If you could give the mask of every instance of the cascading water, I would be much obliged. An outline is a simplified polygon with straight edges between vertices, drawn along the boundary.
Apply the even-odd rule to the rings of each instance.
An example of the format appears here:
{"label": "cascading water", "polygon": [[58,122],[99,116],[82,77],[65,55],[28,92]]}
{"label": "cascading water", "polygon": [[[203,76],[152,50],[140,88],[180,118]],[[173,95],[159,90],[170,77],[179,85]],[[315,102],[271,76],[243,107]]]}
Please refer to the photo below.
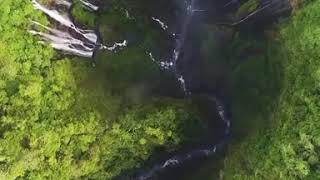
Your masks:
{"label": "cascading water", "polygon": [[[180,53],[181,53],[184,42],[187,35],[188,30],[188,26],[191,21],[192,18],[195,11],[197,11],[198,10],[194,9],[195,0],[188,0],[184,1],[182,16],[181,22],[181,26],[180,30],[177,30],[177,32],[171,33],[174,39],[175,43],[171,58],[167,61],[160,61],[160,65],[166,69],[170,69],[172,71],[180,85],[184,93],[188,94],[190,93],[187,88],[185,80],[182,74],[178,72],[177,67],[177,63],[180,57]],[[152,17],[152,21],[153,20],[159,24],[163,30],[167,30],[168,29],[168,25],[167,25],[159,19],[154,17]],[[149,53],[150,56],[153,61],[154,59],[152,53]]]}
{"label": "cascading water", "polygon": [[98,11],[99,10],[99,6],[97,6],[93,4],[92,4],[89,2],[85,0],[80,0],[80,1],[83,5],[83,6],[87,8],[91,11]]}
{"label": "cascading water", "polygon": [[[52,6],[57,9],[52,9],[45,6],[41,4],[36,0],[32,0],[33,6],[37,9],[41,11],[51,18],[56,21],[61,25],[60,29],[51,28],[34,21],[32,21],[34,25],[38,26],[47,30],[50,34],[33,30],[28,31],[32,34],[40,36],[42,39],[41,43],[49,43],[54,49],[62,51],[63,53],[75,55],[89,58],[93,57],[95,51],[99,49],[106,49],[110,51],[115,51],[119,48],[125,47],[127,45],[127,41],[125,40],[121,43],[116,43],[109,47],[102,44],[99,41],[97,33],[93,30],[84,30],[78,27],[76,27],[69,16],[64,14],[68,14],[68,12],[60,12],[59,5],[63,6],[69,11],[73,4],[66,0],[56,0],[52,2],[55,6]],[[80,0],[84,7],[92,11],[98,11],[99,7],[89,2],[84,0]]]}
{"label": "cascading water", "polygon": [[226,141],[229,135],[230,131],[230,120],[225,111],[225,107],[217,98],[213,96],[209,96],[208,99],[213,102],[216,106],[215,108],[217,109],[219,116],[219,118],[223,121],[225,130],[224,129],[224,134],[222,139],[220,143],[214,144],[210,144],[204,148],[202,148],[196,149],[184,154],[180,154],[173,157],[159,164],[154,165],[152,169],[144,173],[142,173],[136,177],[130,178],[126,178],[129,179],[140,180],[157,179],[157,177],[156,176],[162,173],[165,173],[166,171],[167,170],[176,168],[181,167],[187,163],[189,163],[198,159],[208,157],[214,154],[222,149],[226,143]]}
{"label": "cascading water", "polygon": [[189,29],[188,27],[190,24],[195,13],[199,12],[203,12],[203,10],[199,9],[196,8],[196,0],[186,0],[179,6],[182,6],[182,10],[178,16],[177,21],[180,25],[175,32],[170,32],[169,27],[169,26],[158,18],[154,17],[151,17],[151,19],[160,25],[162,29],[168,32],[173,38],[174,43],[174,47],[172,51],[172,54],[167,61],[158,61],[154,58],[152,53],[148,51],[148,53],[150,57],[153,61],[158,63],[161,67],[167,70],[169,70],[174,74],[177,81],[180,85],[181,88],[186,95],[191,94],[190,90],[189,89],[186,84],[187,84],[185,79],[182,73],[178,70],[177,65],[178,62],[181,57],[181,52],[183,51],[183,47],[185,43],[186,37],[187,39]]}

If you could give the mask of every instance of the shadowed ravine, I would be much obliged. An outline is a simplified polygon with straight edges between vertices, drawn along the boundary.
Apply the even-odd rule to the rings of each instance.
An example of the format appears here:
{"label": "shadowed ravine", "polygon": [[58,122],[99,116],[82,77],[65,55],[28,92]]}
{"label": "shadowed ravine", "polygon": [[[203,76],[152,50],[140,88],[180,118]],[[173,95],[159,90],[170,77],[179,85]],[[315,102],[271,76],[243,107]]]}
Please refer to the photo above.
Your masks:
{"label": "shadowed ravine", "polygon": [[[135,179],[139,180],[152,179],[174,179],[170,174],[174,174],[179,176],[180,171],[186,166],[192,166],[192,163],[197,161],[202,160],[220,151],[222,151],[227,142],[228,138],[230,134],[230,120],[224,106],[217,98],[212,95],[207,96],[211,106],[212,104],[213,111],[217,113],[220,119],[221,123],[220,127],[224,129],[223,133],[220,138],[219,143],[214,143],[210,144],[210,143],[203,147],[194,149],[189,152],[181,154],[176,155],[165,161],[155,165],[149,170],[145,172],[140,173],[131,177],[123,177],[119,179]],[[179,172],[171,172],[175,170],[175,168]],[[216,122],[215,125],[219,125]]]}
{"label": "shadowed ravine", "polygon": [[[257,22],[262,23],[258,25],[261,29],[264,24],[290,9],[287,1],[271,0],[262,0],[258,6],[257,10],[244,17],[228,18],[226,14],[239,6],[239,1],[235,1],[181,0],[158,2],[151,3],[150,1],[140,0],[141,5],[150,6],[148,17],[158,29],[158,31],[162,31],[168,41],[166,48],[159,47],[161,53],[154,52],[158,49],[146,49],[145,53],[149,56],[150,60],[157,64],[164,74],[169,74],[172,78],[174,82],[173,88],[169,84],[173,82],[164,82],[164,85],[171,91],[178,91],[179,97],[187,99],[197,96],[205,97],[210,114],[207,120],[210,137],[206,144],[198,145],[193,145],[194,149],[175,154],[144,169],[133,169],[120,175],[119,179],[135,179],[139,180],[150,179],[174,179],[176,173],[183,168],[191,166],[204,159],[207,159],[218,152],[223,152],[224,148],[228,141],[230,134],[231,115],[227,105],[227,99],[228,95],[226,85],[227,83],[224,76],[228,72],[219,66],[215,67],[208,67],[206,58],[216,60],[224,56],[223,52],[217,52],[210,46],[210,42],[204,34],[214,34],[215,39],[215,43],[226,47],[226,39],[231,38],[232,34],[218,28],[216,26],[225,26],[241,28],[244,24],[249,28]],[[49,25],[44,25],[36,21],[32,21],[34,26],[28,31],[34,35],[40,37],[40,43],[49,45],[53,48],[64,54],[73,55],[88,58],[95,64],[95,54],[99,51],[109,50],[115,53],[126,46],[131,43],[130,40],[121,39],[122,42],[116,42],[109,46],[105,45],[104,39],[100,38],[99,25],[93,30],[89,30],[83,26],[79,27],[78,23],[74,22],[71,11],[74,5],[74,1],[64,0],[55,0],[46,5],[36,0],[31,0],[34,8],[44,13],[49,19]],[[80,3],[89,11],[98,13],[103,8],[96,4],[92,1],[80,0]],[[204,68],[211,73],[219,70],[218,75],[215,80],[211,80]],[[215,51],[210,53],[210,57],[206,57],[203,52],[203,46],[207,47],[207,51]],[[127,19],[133,18],[129,12],[125,9]]]}
{"label": "shadowed ravine", "polygon": [[[191,166],[219,152],[223,152],[224,148],[228,141],[230,134],[230,112],[227,108],[227,96],[224,78],[218,77],[217,83],[215,80],[209,80],[206,74],[201,70],[206,66],[205,57],[202,47],[206,40],[202,33],[206,33],[212,31],[214,35],[222,40],[216,39],[214,43],[218,44],[222,47],[225,43],[223,39],[228,39],[231,35],[223,31],[211,27],[224,26],[234,27],[249,22],[248,28],[251,22],[260,22],[265,23],[282,13],[286,12],[290,9],[287,2],[281,2],[277,0],[262,0],[257,10],[244,17],[228,20],[235,22],[228,23],[226,13],[239,6],[239,1],[230,1],[226,2],[220,1],[196,0],[175,0],[177,1],[151,3],[145,6],[152,6],[148,15],[150,20],[153,21],[155,26],[167,36],[168,41],[168,45],[165,49],[165,53],[158,54],[151,49],[145,51],[150,60],[157,64],[164,73],[173,77],[176,87],[179,87],[180,97],[185,98],[191,98],[197,96],[205,97],[210,114],[207,120],[209,133],[212,137],[205,144],[199,145],[194,145],[193,149],[179,153],[158,162],[148,168],[128,171],[116,179],[135,179],[139,180],[152,179],[173,179],[183,168]],[[77,27],[70,12],[74,5],[72,1],[64,0],[56,0],[48,5],[41,4],[36,0],[32,0],[34,8],[40,10],[49,17],[49,20],[59,24],[59,26],[53,27],[33,21],[34,27],[29,32],[34,35],[41,37],[40,43],[48,44],[62,53],[89,58],[94,62],[94,56],[97,51],[107,50],[115,53],[132,42],[124,40],[109,47],[105,45],[103,39],[100,38],[99,27],[94,30],[84,30],[83,27]],[[97,12],[102,8],[98,5],[92,4],[91,1],[79,0],[88,11]],[[211,71],[219,70],[220,67],[205,67]],[[132,18],[128,12],[126,9],[126,16],[128,19]],[[39,31],[40,27],[48,32],[47,33]],[[217,52],[221,54],[213,59],[221,58],[222,52]],[[163,12],[157,6],[167,10]],[[141,0],[141,4],[148,3]]]}
{"label": "shadowed ravine", "polygon": [[[188,1],[179,2],[180,10],[177,14],[176,21],[177,27],[171,28],[159,19],[157,18],[153,18],[164,31],[168,31],[168,34],[172,33],[173,41],[174,43],[170,58],[166,63],[169,65],[164,68],[165,70],[173,73],[183,92],[186,98],[199,94],[204,94],[208,101],[211,111],[217,114],[217,116],[213,116],[207,121],[212,121],[213,126],[219,126],[222,133],[213,133],[220,138],[218,142],[214,141],[203,146],[192,150],[186,153],[178,154],[168,159],[153,166],[151,169],[130,177],[123,177],[119,179],[135,179],[139,180],[152,179],[170,179],[170,173],[176,169],[183,169],[183,167],[192,165],[192,162],[206,158],[222,150],[230,134],[230,118],[227,113],[226,107],[220,99],[218,99],[216,94],[206,89],[197,89],[193,92],[193,74],[188,74],[188,72],[179,68],[193,68],[191,67],[185,67],[193,64],[190,60],[196,62],[201,60],[199,54],[193,52],[199,51],[199,46],[194,49],[189,49],[189,45],[195,43],[193,37],[200,20],[207,11],[200,9],[197,0],[186,0]],[[169,29],[177,29],[173,33],[167,30]],[[219,118],[218,122],[214,119],[215,117]],[[214,130],[209,127],[209,132]],[[183,77],[188,77],[187,80]]]}
{"label": "shadowed ravine", "polygon": [[[212,141],[203,146],[200,146],[190,151],[175,155],[168,159],[157,163],[148,170],[142,170],[132,176],[121,177],[120,179],[134,179],[138,180],[153,179],[181,179],[181,175],[192,174],[187,171],[198,165],[197,163],[219,152],[223,151],[225,146],[228,142],[230,135],[231,117],[230,112],[227,108],[227,101],[225,97],[227,93],[224,92],[226,87],[222,86],[214,88],[210,87],[210,82],[205,81],[200,67],[204,57],[201,53],[201,45],[203,42],[199,34],[203,31],[203,24],[210,24],[215,26],[224,24],[232,27],[240,26],[247,22],[248,27],[256,23],[258,24],[258,29],[262,28],[269,23],[274,21],[280,16],[288,13],[291,9],[289,1],[267,0],[261,1],[257,10],[244,17],[232,20],[236,21],[232,23],[220,23],[228,20],[224,15],[235,6],[239,6],[239,1],[233,1],[227,2],[219,1],[193,0],[187,0],[185,1],[174,1],[179,10],[176,13],[175,27],[171,27],[161,20],[161,17],[152,18],[170,37],[171,34],[173,41],[173,48],[169,50],[170,54],[163,68],[166,71],[172,72],[184,94],[184,98],[189,98],[192,96],[201,95],[205,96],[212,114],[208,119],[210,135],[213,135]],[[225,32],[217,31],[216,34],[219,38],[227,36]],[[156,60],[150,51],[152,60]],[[212,67],[212,72],[214,69],[220,67]]]}
{"label": "shadowed ravine", "polygon": [[69,179],[108,180],[176,180],[291,179],[319,179],[320,175],[320,35],[320,0],[97,0],[2,0],[0,6],[0,180]]}
{"label": "shadowed ravine", "polygon": [[[220,137],[218,141],[210,142],[202,147],[196,148],[186,153],[178,154],[162,162],[155,164],[150,170],[141,170],[133,175],[120,177],[120,179],[139,179],[139,180],[160,178],[164,173],[167,177],[166,171],[171,169],[180,168],[197,160],[205,158],[222,150],[230,133],[230,120],[225,106],[222,100],[218,99],[216,95],[206,89],[197,88],[197,92],[193,91],[193,84],[198,84],[193,81],[198,79],[194,78],[192,73],[188,74],[186,70],[192,68],[187,66],[196,64],[200,57],[198,53],[200,47],[190,49],[190,44],[196,44],[193,37],[195,32],[195,27],[199,25],[200,17],[208,11],[200,9],[197,0],[189,0],[185,1],[176,1],[176,5],[179,9],[176,14],[175,23],[175,27],[173,28],[161,21],[161,17],[149,17],[159,25],[160,30],[166,31],[167,35],[172,37],[172,49],[168,49],[169,57],[166,61],[160,61],[153,57],[152,52],[149,52],[150,59],[159,65],[159,67],[168,73],[172,73],[180,87],[185,99],[197,94],[205,94],[213,112],[215,112],[215,117],[219,117],[219,123],[215,122],[214,117],[211,119],[213,126],[219,126],[221,133],[213,133]],[[99,31],[93,30],[84,30],[76,26],[71,20],[70,13],[67,15],[60,10],[66,9],[68,12],[72,6],[72,2],[61,0],[56,0],[54,6],[48,7],[39,3],[38,1],[32,0],[34,7],[47,15],[53,20],[61,24],[63,28],[58,29],[49,27],[41,24],[37,22],[33,22],[34,25],[43,28],[50,33],[45,33],[30,29],[30,33],[41,37],[41,43],[48,43],[55,49],[59,50],[63,53],[90,58],[94,56],[95,51],[105,49],[112,51],[127,45],[126,39],[121,43],[116,43],[110,47],[103,45],[103,40],[98,38]],[[91,11],[98,11],[99,7],[86,1],[80,1]]]}

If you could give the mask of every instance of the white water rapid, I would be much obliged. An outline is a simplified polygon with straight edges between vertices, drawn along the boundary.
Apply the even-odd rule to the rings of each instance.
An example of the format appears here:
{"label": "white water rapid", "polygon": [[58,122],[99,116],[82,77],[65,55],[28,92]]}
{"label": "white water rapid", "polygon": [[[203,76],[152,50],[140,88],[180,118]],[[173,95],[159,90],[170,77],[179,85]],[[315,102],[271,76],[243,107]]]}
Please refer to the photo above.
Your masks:
{"label": "white water rapid", "polygon": [[[214,154],[223,148],[226,142],[225,138],[220,142],[221,143],[208,145],[207,147],[193,150],[185,154],[180,154],[173,157],[159,164],[154,165],[153,168],[145,173],[141,174],[137,177],[133,179],[140,180],[150,180],[154,178],[157,174],[166,171],[164,170],[180,167],[189,162],[189,163],[195,160],[213,155]],[[223,122],[225,131],[224,132],[224,137],[226,138],[229,136],[230,132],[230,119],[227,115],[226,110],[225,112],[226,107],[214,96],[209,95],[208,97],[209,101],[210,101],[215,104],[215,108],[219,116],[219,119]]]}

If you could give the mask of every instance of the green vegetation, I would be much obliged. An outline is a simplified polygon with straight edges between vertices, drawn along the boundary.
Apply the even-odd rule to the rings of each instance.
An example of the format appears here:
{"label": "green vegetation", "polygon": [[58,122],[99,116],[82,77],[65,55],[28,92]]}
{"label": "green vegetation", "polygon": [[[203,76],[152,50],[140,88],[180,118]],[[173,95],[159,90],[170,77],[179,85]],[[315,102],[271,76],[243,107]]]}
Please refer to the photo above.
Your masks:
{"label": "green vegetation", "polygon": [[320,179],[320,136],[319,71],[320,28],[319,18],[320,0],[310,1],[304,8],[295,13],[292,18],[282,23],[280,27],[279,33],[270,33],[266,39],[258,42],[246,39],[247,42],[251,42],[252,47],[259,47],[260,51],[254,55],[240,59],[236,57],[231,61],[242,61],[234,67],[232,80],[234,101],[233,108],[236,136],[246,134],[246,138],[238,139],[229,149],[229,153],[224,162],[225,166],[221,174],[226,179]]}
{"label": "green vegetation", "polygon": [[[48,25],[47,19],[39,12],[34,9],[29,1],[21,0],[0,1],[0,125],[0,179],[12,180],[20,179],[109,179],[116,176],[125,171],[142,166],[146,160],[150,159],[151,154],[161,150],[161,152],[175,150],[182,144],[197,140],[194,135],[204,129],[202,123],[198,118],[197,111],[189,101],[160,98],[153,95],[151,90],[156,87],[159,80],[159,70],[148,58],[143,48],[135,47],[129,48],[116,54],[102,52],[97,55],[97,68],[93,68],[83,59],[77,58],[69,59],[57,54],[50,47],[38,43],[38,39],[29,34],[27,30],[31,28],[30,20],[35,20]],[[92,21],[82,20],[85,24],[92,25]],[[87,15],[76,16],[88,18]]]}
{"label": "green vegetation", "polygon": [[[99,22],[101,35],[106,42],[113,42],[129,38],[132,44],[115,54],[101,50],[96,55],[96,68],[92,68],[88,59],[66,57],[52,50],[49,46],[38,43],[39,39],[31,35],[27,30],[32,29],[32,19],[48,26],[48,20],[41,12],[34,10],[30,1],[20,0],[0,0],[0,174],[0,180],[29,179],[110,179],[140,167],[144,167],[157,156],[152,155],[175,151],[184,144],[199,142],[205,131],[205,123],[200,120],[208,110],[202,107],[202,99],[180,100],[156,96],[154,91],[160,92],[163,84],[159,85],[162,80],[157,65],[151,61],[146,52],[151,51],[156,55],[162,54],[168,44],[162,33],[150,26],[153,22],[143,14],[163,6],[167,1],[155,2],[144,0],[128,1],[111,0],[108,12],[101,12],[99,16],[84,10],[80,4],[76,3],[72,11],[76,21],[82,25],[93,27]],[[304,7],[296,11],[292,18],[282,21],[277,30],[266,30],[263,36],[242,31],[236,32],[228,29],[228,38],[233,40],[231,44],[220,46],[219,41],[226,41],[216,35],[227,30],[208,25],[203,26],[201,36],[204,40],[200,48],[206,67],[202,68],[203,82],[208,83],[213,90],[222,80],[230,88],[232,104],[231,104],[234,141],[229,147],[226,158],[222,160],[213,156],[215,163],[207,162],[207,166],[214,167],[214,177],[220,176],[224,179],[319,179],[320,175],[320,50],[320,0],[304,1]],[[256,9],[259,1],[249,0],[243,4],[236,14],[242,16]],[[202,179],[211,175],[206,168],[202,168]],[[126,18],[126,10],[135,15],[135,19]],[[218,175],[220,163],[224,166]],[[199,179],[197,175],[190,178]],[[50,0],[42,0],[49,4]],[[293,3],[301,5],[301,1]],[[164,9],[165,13],[171,9]]]}
{"label": "green vegetation", "polygon": [[243,16],[248,14],[252,12],[258,8],[259,2],[258,0],[247,0],[249,1],[245,1],[240,7],[237,11],[236,15],[239,16]]}
{"label": "green vegetation", "polygon": [[85,9],[81,3],[82,2],[77,1],[74,5],[73,9],[72,10],[72,14],[75,19],[75,22],[79,23],[84,26],[89,27],[95,27],[96,17],[96,15],[89,11]]}

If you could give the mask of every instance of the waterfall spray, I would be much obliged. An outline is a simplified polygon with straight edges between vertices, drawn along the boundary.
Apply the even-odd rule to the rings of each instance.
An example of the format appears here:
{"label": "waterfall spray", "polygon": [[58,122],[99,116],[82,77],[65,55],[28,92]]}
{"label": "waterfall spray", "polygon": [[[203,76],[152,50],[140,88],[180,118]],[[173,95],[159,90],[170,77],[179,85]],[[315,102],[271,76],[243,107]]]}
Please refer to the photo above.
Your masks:
{"label": "waterfall spray", "polygon": [[[115,51],[120,48],[127,46],[127,41],[125,40],[121,43],[116,43],[109,47],[99,43],[97,32],[93,30],[85,30],[78,27],[72,22],[70,17],[60,12],[54,9],[51,9],[41,4],[36,0],[32,0],[32,3],[35,9],[37,9],[41,11],[54,20],[61,24],[64,29],[57,29],[42,25],[38,22],[32,21],[33,25],[39,26],[50,32],[50,34],[41,32],[38,32],[34,30],[30,30],[29,32],[34,35],[40,36],[43,41],[40,42],[45,42],[51,45],[54,49],[59,50],[66,54],[69,54],[83,57],[92,58],[96,50],[101,49],[105,49],[111,51]],[[66,0],[55,0],[54,3],[58,5],[62,5],[66,7],[69,11],[72,6],[72,3]],[[99,7],[88,2],[84,0],[80,0],[81,3],[90,10],[94,11],[98,11]],[[68,33],[72,31],[74,33]]]}
{"label": "waterfall spray", "polygon": [[80,1],[83,5],[83,6],[87,8],[91,11],[98,11],[99,9],[99,7],[95,5],[90,3],[90,2],[84,0],[80,0]]}

